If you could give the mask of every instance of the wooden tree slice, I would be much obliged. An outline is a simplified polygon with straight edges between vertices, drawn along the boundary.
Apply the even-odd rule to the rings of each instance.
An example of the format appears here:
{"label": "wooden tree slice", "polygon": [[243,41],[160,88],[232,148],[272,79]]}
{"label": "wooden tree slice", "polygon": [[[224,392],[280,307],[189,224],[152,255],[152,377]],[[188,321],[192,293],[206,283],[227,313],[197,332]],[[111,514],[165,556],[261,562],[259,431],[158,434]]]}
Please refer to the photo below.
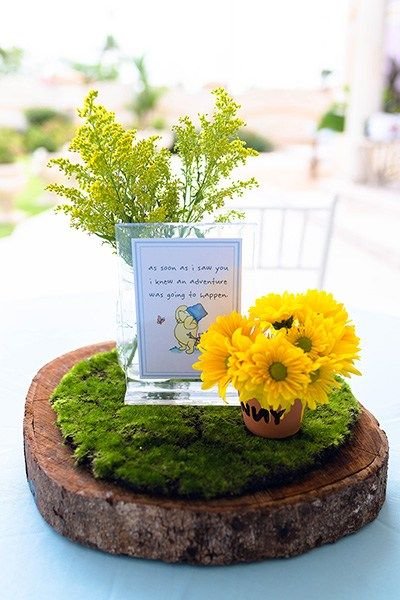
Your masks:
{"label": "wooden tree slice", "polygon": [[137,494],[116,485],[97,480],[85,469],[75,466],[71,451],[64,443],[55,422],[55,414],[49,402],[49,397],[63,375],[76,363],[98,352],[110,350],[114,345],[110,342],[79,349],[58,358],[42,368],[33,380],[27,396],[24,424],[24,438],[27,478],[39,510],[45,520],[60,533],[75,541],[112,553],[176,562],[207,564],[224,564],[253,561],[271,557],[290,557],[326,543],[334,542],[343,536],[356,531],[376,517],[385,499],[388,455],[387,439],[374,417],[364,409],[355,427],[351,441],[342,447],[331,461],[314,470],[295,483],[240,497],[205,501],[160,498]]}

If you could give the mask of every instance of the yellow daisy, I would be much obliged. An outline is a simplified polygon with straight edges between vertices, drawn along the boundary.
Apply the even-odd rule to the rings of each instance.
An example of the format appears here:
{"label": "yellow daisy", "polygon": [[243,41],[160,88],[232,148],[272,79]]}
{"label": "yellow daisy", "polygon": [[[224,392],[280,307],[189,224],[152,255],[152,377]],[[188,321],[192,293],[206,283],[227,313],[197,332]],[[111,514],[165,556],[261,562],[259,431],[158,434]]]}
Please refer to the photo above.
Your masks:
{"label": "yellow daisy", "polygon": [[328,359],[323,360],[318,363],[316,363],[315,368],[310,374],[310,381],[304,393],[303,398],[304,403],[311,409],[313,410],[320,404],[328,403],[328,393],[334,388],[340,385],[335,379],[336,370]]}
{"label": "yellow daisy", "polygon": [[218,391],[221,397],[225,399],[227,386],[230,384],[231,378],[228,372],[228,361],[231,354],[229,339],[217,332],[209,332],[205,341],[202,336],[200,348],[201,352],[198,361],[193,364],[192,368],[201,371],[200,377],[202,382],[202,389],[206,390],[218,384]]}
{"label": "yellow daisy", "polygon": [[328,401],[328,394],[337,384],[335,374],[360,374],[353,362],[359,358],[359,339],[343,305],[336,302],[331,294],[316,290],[310,290],[304,294],[270,294],[256,300],[248,318],[235,311],[218,317],[201,337],[199,347],[201,353],[193,368],[201,372],[202,389],[218,386],[219,395],[225,399],[228,385],[233,384],[244,403],[255,397],[264,408],[289,409],[297,397],[311,409]]}
{"label": "yellow daisy", "polygon": [[311,289],[303,294],[298,294],[298,299],[300,306],[297,312],[297,315],[300,321],[304,321],[309,312],[317,313],[327,318],[332,318],[335,323],[340,323],[345,324],[348,320],[348,314],[343,304],[337,302],[331,294],[322,290]]}
{"label": "yellow daisy", "polygon": [[291,329],[287,332],[286,339],[295,346],[299,347],[308,355],[311,360],[315,360],[329,350],[334,343],[335,339],[326,327],[326,321],[321,315],[315,314],[312,316],[308,314],[303,323],[294,324]]}
{"label": "yellow daisy", "polygon": [[[206,337],[202,336],[199,346],[201,353],[197,362],[193,364],[193,369],[201,371],[202,389],[208,389],[218,384],[218,391],[220,396],[225,400],[227,387],[233,380],[238,380],[238,370],[242,363],[246,361],[247,357],[247,353],[253,342],[249,336],[243,335],[241,327],[233,332],[231,340],[217,331],[208,330]],[[232,371],[232,364],[234,367]]]}
{"label": "yellow daisy", "polygon": [[232,337],[231,355],[228,361],[229,371],[232,383],[237,390],[243,386],[249,377],[248,371],[245,369],[249,359],[249,353],[253,343],[253,340],[248,335],[244,335],[241,329],[237,329],[234,333]]}
{"label": "yellow daisy", "polygon": [[342,333],[333,346],[330,353],[330,357],[335,367],[337,372],[345,376],[349,376],[351,374],[362,375],[354,366],[354,361],[359,359],[360,347],[360,340],[356,334],[354,325],[347,325],[343,328]]}
{"label": "yellow daisy", "polygon": [[249,309],[249,314],[250,318],[258,320],[263,327],[270,324],[274,326],[275,329],[290,328],[292,324],[298,305],[297,297],[291,293],[285,292],[282,294],[276,294],[272,293],[257,299],[254,306]]}
{"label": "yellow daisy", "polygon": [[230,312],[230,314],[218,316],[214,322],[209,327],[206,332],[202,334],[201,340],[206,339],[207,334],[216,332],[231,340],[234,332],[240,328],[245,335],[250,335],[250,334],[254,328],[254,323],[236,311]]}
{"label": "yellow daisy", "polygon": [[242,386],[238,389],[241,400],[246,401],[255,397],[264,408],[270,407],[274,409],[283,408],[287,409],[291,406],[296,398],[301,398],[304,390],[309,380],[309,376],[313,363],[301,349],[294,346],[287,341],[284,335],[268,338],[262,334],[258,335],[249,352],[249,360],[243,366],[247,373],[247,378]]}

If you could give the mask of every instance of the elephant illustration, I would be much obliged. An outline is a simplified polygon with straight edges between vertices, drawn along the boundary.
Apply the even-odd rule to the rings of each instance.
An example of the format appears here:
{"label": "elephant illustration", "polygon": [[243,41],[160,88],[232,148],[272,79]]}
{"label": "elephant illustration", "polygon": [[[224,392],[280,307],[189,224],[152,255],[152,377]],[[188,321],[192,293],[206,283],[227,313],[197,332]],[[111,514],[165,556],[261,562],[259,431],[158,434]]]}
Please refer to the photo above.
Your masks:
{"label": "elephant illustration", "polygon": [[178,349],[180,351],[189,354],[193,353],[198,342],[199,321],[208,314],[200,303],[190,307],[184,305],[180,305],[175,312],[176,323],[174,331],[174,335],[179,344]]}

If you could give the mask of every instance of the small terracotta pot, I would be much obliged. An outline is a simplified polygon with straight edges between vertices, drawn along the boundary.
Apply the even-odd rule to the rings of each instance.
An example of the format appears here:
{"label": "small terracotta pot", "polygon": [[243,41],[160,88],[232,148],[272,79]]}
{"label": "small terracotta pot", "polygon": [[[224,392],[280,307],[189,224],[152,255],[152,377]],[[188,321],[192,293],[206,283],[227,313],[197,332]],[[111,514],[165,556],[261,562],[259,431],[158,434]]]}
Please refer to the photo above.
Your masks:
{"label": "small terracotta pot", "polygon": [[285,409],[272,410],[262,408],[256,399],[252,399],[246,403],[241,402],[242,417],[245,425],[248,430],[255,435],[267,438],[284,438],[292,436],[298,432],[301,426],[304,410],[301,400],[297,399],[285,415]]}

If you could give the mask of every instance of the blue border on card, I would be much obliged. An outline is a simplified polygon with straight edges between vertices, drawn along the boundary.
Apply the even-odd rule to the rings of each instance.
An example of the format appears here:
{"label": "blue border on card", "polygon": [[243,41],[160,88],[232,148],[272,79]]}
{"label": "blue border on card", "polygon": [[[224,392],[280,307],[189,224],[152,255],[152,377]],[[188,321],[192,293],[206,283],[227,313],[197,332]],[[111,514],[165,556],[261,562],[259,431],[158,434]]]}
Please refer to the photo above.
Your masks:
{"label": "blue border on card", "polygon": [[138,239],[132,239],[132,255],[133,259],[136,303],[137,321],[138,350],[139,356],[139,374],[142,379],[163,379],[177,377],[183,379],[194,379],[195,372],[149,372],[147,368],[147,361],[144,328],[138,324],[144,323],[144,304],[142,278],[137,276],[140,271],[141,259],[141,250],[147,246],[158,247],[156,246],[174,245],[174,247],[193,245],[220,246],[232,246],[234,250],[234,259],[236,267],[236,282],[234,282],[233,304],[232,309],[240,312],[241,304],[241,284],[242,262],[242,238],[210,238],[204,239],[190,238],[186,239],[176,238],[169,239],[165,238],[142,238]]}

